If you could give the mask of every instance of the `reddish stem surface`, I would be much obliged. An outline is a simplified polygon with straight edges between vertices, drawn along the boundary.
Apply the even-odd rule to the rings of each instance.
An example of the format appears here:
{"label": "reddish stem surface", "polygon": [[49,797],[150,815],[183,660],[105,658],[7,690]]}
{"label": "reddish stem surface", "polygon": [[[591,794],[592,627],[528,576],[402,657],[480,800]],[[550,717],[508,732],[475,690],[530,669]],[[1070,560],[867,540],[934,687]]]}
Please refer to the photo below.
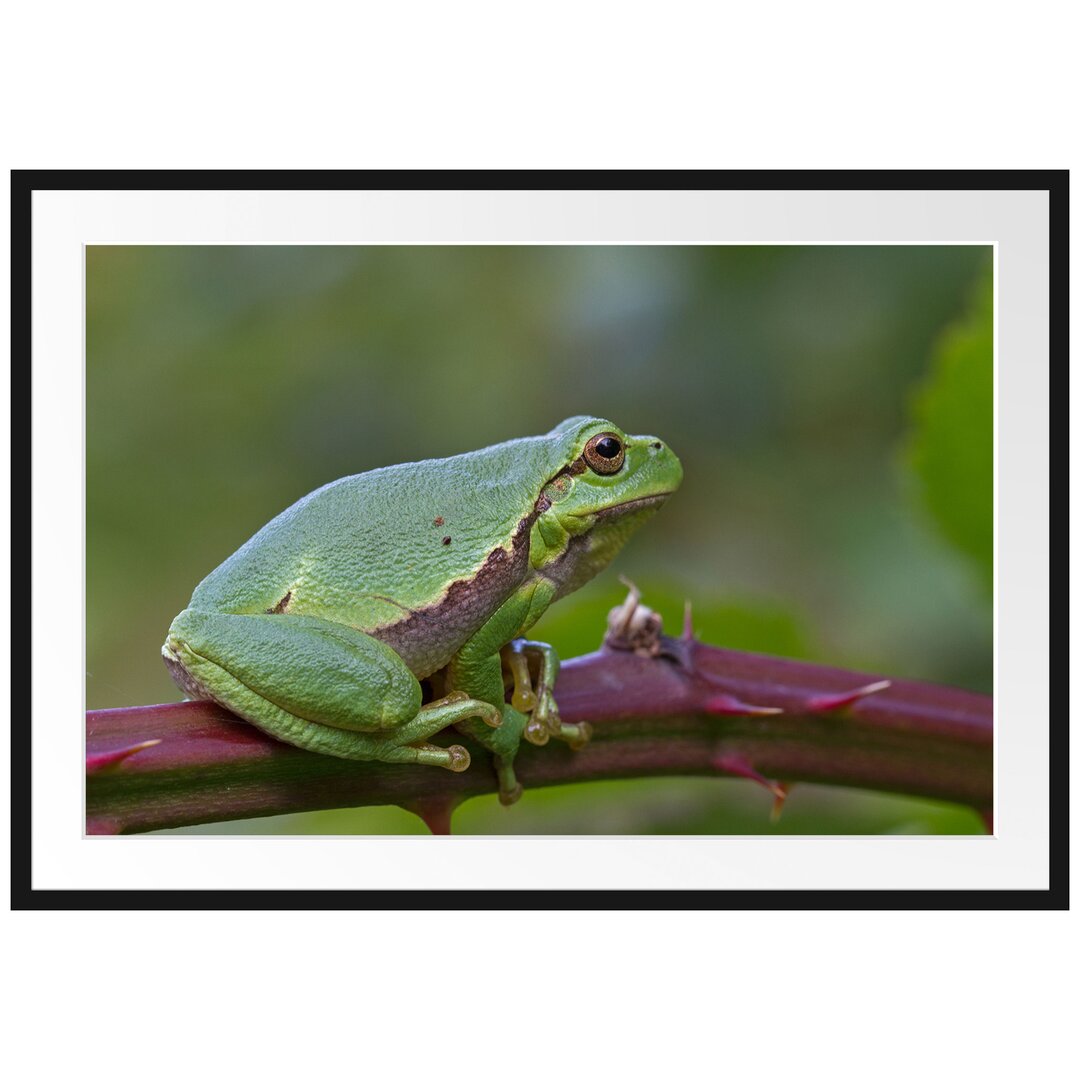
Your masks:
{"label": "reddish stem surface", "polygon": [[[523,745],[515,769],[526,788],[599,779],[670,775],[722,775],[756,777],[785,784],[806,781],[928,797],[968,805],[985,814],[992,809],[993,705],[991,697],[948,687],[896,680],[879,689],[880,677],[770,656],[732,651],[665,637],[656,658],[609,648],[562,664],[556,697],[564,721],[592,723],[593,741],[580,752],[554,742],[540,748]],[[435,768],[346,761],[301,751],[267,737],[245,721],[210,702],[175,703],[87,712],[87,832],[134,832],[240,818],[349,806],[398,804],[420,813],[436,832],[448,831],[450,810],[463,799],[496,790],[485,750],[470,744],[474,765],[461,775]]]}

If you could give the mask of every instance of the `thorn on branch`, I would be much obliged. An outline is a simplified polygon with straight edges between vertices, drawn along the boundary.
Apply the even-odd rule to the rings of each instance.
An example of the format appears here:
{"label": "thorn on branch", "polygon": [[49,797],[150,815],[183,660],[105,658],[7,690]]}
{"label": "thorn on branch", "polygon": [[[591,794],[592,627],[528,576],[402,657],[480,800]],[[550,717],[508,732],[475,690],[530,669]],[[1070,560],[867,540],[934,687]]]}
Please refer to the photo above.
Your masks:
{"label": "thorn on branch", "polygon": [[775,825],[779,823],[782,812],[786,804],[786,800],[793,786],[792,784],[778,781],[775,785],[774,801],[770,813],[770,822]]}
{"label": "thorn on branch", "polygon": [[841,710],[872,694],[878,693],[892,686],[890,680],[881,680],[847,692],[812,697],[807,700],[805,708],[809,712],[827,712]]}
{"label": "thorn on branch", "polygon": [[730,775],[750,780],[762,786],[774,796],[773,812],[778,820],[777,804],[782,805],[788,794],[788,786],[779,781],[769,779],[753,768],[747,760],[740,755],[731,753],[723,753],[716,756],[713,760],[713,766],[717,771]]}
{"label": "thorn on branch", "polygon": [[729,694],[720,693],[709,696],[703,703],[702,711],[712,715],[749,716],[759,716],[780,714],[784,711],[778,707],[757,706],[744,702]]}
{"label": "thorn on branch", "polygon": [[86,774],[90,775],[118,765],[140,751],[160,744],[162,739],[150,739],[120,749],[101,752],[87,752],[86,757]]}

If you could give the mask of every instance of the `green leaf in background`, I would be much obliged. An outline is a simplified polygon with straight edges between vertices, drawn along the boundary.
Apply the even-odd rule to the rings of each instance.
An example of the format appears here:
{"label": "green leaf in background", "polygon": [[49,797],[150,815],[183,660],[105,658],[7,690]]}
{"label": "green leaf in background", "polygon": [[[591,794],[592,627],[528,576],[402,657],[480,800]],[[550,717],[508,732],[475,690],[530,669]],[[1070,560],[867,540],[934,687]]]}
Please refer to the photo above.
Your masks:
{"label": "green leaf in background", "polygon": [[912,424],[905,455],[921,499],[946,539],[969,558],[988,593],[992,590],[993,570],[993,270],[989,267],[978,281],[966,314],[946,329],[934,350],[930,374],[913,399]]}

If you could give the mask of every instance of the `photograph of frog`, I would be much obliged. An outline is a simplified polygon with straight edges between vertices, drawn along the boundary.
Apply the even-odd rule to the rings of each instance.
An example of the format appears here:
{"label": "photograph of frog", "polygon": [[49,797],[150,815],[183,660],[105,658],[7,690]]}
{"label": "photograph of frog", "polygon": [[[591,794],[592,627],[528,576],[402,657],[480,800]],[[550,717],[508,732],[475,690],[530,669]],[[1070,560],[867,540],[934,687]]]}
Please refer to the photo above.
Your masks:
{"label": "photograph of frog", "polygon": [[980,833],[988,827],[992,786],[993,572],[993,251],[987,246],[92,246],[86,249],[87,832],[757,834]]}

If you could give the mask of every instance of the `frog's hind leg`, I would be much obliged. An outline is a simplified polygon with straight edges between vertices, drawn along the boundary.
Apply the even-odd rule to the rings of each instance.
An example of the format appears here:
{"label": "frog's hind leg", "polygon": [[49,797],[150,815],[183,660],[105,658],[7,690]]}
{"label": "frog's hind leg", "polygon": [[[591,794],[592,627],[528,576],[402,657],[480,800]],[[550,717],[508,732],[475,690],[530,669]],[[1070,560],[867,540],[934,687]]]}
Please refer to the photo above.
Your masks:
{"label": "frog's hind leg", "polygon": [[435,747],[426,742],[431,736],[467,716],[482,724],[499,723],[498,710],[487,703],[454,694],[421,709],[421,686],[398,655],[385,644],[352,628],[314,617],[283,614],[243,615],[186,610],[174,620],[162,654],[178,683],[191,695],[215,700],[272,736],[303,749],[347,759],[437,765],[457,772],[469,766],[469,755],[463,746]]}
{"label": "frog's hind leg", "polygon": [[[396,729],[389,738],[393,743],[382,750],[380,761],[414,761],[421,764],[439,764],[454,771],[464,771],[470,765],[470,757],[466,749],[458,744],[447,749],[433,746],[422,741],[453,724],[472,719],[490,727],[499,727],[503,721],[500,710],[486,702],[476,700],[461,692],[453,692],[443,698],[423,706],[414,718]],[[442,759],[447,753],[451,753],[451,762],[447,765]]]}

